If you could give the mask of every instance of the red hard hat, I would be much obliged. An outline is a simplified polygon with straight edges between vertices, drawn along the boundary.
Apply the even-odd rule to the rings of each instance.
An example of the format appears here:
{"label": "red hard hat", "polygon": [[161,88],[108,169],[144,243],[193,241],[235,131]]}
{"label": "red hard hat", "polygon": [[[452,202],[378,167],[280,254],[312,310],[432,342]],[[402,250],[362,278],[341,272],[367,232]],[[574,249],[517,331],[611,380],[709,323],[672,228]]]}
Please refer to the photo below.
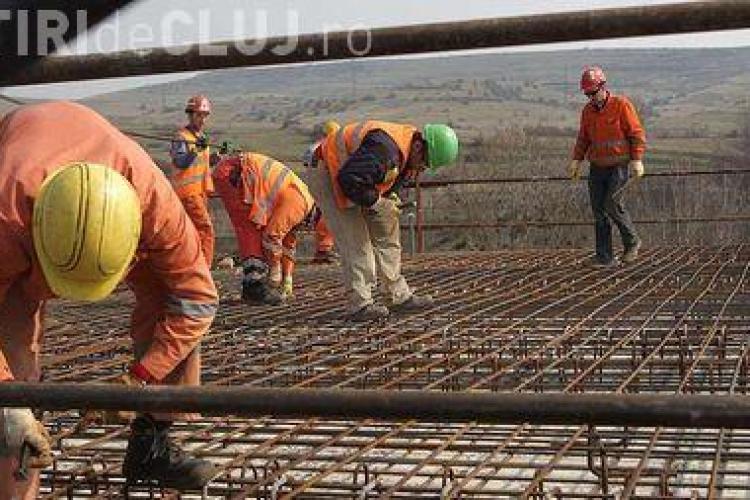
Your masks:
{"label": "red hard hat", "polygon": [[581,89],[584,93],[590,93],[598,90],[606,83],[607,79],[603,70],[597,66],[593,66],[589,67],[585,67],[583,72],[580,85]]}
{"label": "red hard hat", "polygon": [[185,112],[202,112],[211,113],[211,104],[207,97],[203,95],[196,95],[189,98],[186,105]]}

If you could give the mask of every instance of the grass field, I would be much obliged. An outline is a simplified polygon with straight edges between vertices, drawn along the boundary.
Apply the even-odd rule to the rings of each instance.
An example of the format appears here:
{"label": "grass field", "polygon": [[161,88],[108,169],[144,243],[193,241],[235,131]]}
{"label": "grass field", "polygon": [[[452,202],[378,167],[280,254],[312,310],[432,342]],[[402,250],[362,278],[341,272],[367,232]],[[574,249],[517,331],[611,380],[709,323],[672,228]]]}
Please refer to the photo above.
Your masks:
{"label": "grass field", "polygon": [[[184,120],[183,103],[189,95],[200,92],[209,95],[215,105],[209,132],[216,143],[226,139],[293,163],[313,138],[313,128],[328,118],[346,122],[370,118],[416,123],[445,122],[455,127],[462,141],[461,167],[441,172],[440,177],[490,177],[562,174],[575,138],[580,111],[585,101],[576,88],[580,70],[586,64],[599,63],[606,69],[613,90],[630,96],[639,108],[650,139],[646,163],[649,172],[747,166],[747,126],[750,115],[750,48],[724,49],[567,51],[400,60],[363,60],[312,66],[214,71],[172,83],[103,95],[86,101],[125,129],[169,137]],[[489,189],[457,188],[426,195],[425,214],[428,222],[511,219],[542,220],[553,218],[584,220],[590,217],[585,187],[565,185],[513,185]],[[697,213],[706,216],[740,212],[748,206],[744,179],[652,180],[632,195],[635,217],[682,217]],[[506,231],[499,235],[470,230],[431,236],[428,242],[435,248],[486,248],[501,245],[589,245],[591,228],[564,230],[551,228],[524,232]],[[747,223],[724,225],[714,231],[708,225],[676,228],[650,227],[643,229],[653,243],[673,238],[704,242],[720,234],[727,238],[745,237]],[[167,142],[140,141],[159,161],[167,161]]]}

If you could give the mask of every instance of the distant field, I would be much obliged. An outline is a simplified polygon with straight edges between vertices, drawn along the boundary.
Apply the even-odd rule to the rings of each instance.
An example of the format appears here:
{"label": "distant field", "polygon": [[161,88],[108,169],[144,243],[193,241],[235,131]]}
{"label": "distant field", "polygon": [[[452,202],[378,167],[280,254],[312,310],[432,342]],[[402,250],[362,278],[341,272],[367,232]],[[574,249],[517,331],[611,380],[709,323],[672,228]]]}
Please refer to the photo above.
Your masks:
{"label": "distant field", "polygon": [[[183,104],[187,96],[199,92],[208,94],[215,104],[210,130],[213,141],[229,140],[287,161],[295,161],[313,138],[313,128],[329,118],[345,122],[371,118],[418,123],[447,122],[456,128],[462,140],[462,158],[471,164],[441,172],[440,177],[477,177],[562,175],[573,144],[584,99],[576,89],[580,68],[595,62],[606,67],[612,88],[631,97],[641,112],[649,136],[648,172],[746,166],[750,142],[742,138],[750,119],[750,49],[685,50],[613,50],[488,55],[419,60],[357,61],[326,65],[207,72],[188,80],[100,96],[86,101],[126,129],[168,136],[184,121]],[[585,219],[589,217],[585,188],[561,184],[483,188],[454,188],[426,195],[427,221]],[[747,196],[737,192],[748,180],[705,180],[651,181],[634,193],[634,212],[638,217],[702,215],[742,211],[748,204]],[[511,245],[551,246],[590,244],[590,228],[560,231],[555,229],[483,235],[471,230],[432,235],[430,243],[436,248],[482,248]],[[650,241],[686,238],[691,241],[715,236],[710,227],[655,227],[647,229]],[[167,143],[147,140],[140,142],[159,160],[166,161]],[[731,238],[747,234],[747,224],[720,227],[716,231]]]}

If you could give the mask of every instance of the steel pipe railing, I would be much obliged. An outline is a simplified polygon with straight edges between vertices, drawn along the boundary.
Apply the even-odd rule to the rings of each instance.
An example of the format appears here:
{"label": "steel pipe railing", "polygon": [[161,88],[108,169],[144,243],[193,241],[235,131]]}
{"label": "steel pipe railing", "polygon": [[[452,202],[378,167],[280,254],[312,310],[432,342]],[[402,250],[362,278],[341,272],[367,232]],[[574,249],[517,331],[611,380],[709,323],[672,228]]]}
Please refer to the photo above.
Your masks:
{"label": "steel pipe railing", "polygon": [[[419,185],[419,189],[425,189],[465,185],[485,185],[519,183],[569,182],[572,182],[570,176],[533,176],[531,177],[516,177],[453,179],[420,180]],[[720,175],[741,175],[750,174],[750,169],[717,169],[715,170],[681,171],[655,172],[645,174],[644,178],[663,178],[701,176]],[[417,188],[416,182],[412,182],[404,185],[405,188]],[[580,180],[587,180],[588,176],[582,176]]]}
{"label": "steel pipe railing", "polygon": [[612,38],[750,28],[750,3],[744,0],[718,0],[559,13],[382,28],[367,31],[306,34],[295,37],[277,37],[256,40],[230,41],[176,47],[69,56],[48,56],[18,72],[18,62],[14,59],[11,64],[0,64],[0,85],[29,84],[239,67],[315,62],[364,57],[387,56]]}
{"label": "steel pipe railing", "polygon": [[129,410],[147,412],[197,412],[220,415],[295,417],[410,419],[437,422],[468,421],[498,424],[580,424],[723,428],[750,428],[750,398],[744,396],[680,395],[565,394],[561,393],[533,394],[487,392],[455,392],[305,389],[233,387],[156,387],[136,388],[114,385],[98,384],[4,383],[0,387],[0,406],[21,406],[48,410],[83,409]]}

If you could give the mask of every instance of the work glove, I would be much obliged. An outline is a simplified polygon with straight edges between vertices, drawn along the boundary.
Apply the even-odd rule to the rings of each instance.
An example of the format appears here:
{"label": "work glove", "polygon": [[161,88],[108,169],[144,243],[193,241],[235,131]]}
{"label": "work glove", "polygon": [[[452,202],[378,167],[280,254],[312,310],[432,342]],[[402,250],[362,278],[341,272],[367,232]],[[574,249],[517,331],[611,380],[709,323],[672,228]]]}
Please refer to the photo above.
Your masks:
{"label": "work glove", "polygon": [[643,176],[645,172],[643,162],[640,160],[631,160],[628,165],[632,176],[639,178]]}
{"label": "work glove", "polygon": [[289,275],[284,277],[282,284],[282,297],[285,299],[294,298],[293,287],[293,279],[291,275]]}
{"label": "work glove", "polygon": [[581,171],[582,169],[580,160],[571,160],[571,161],[568,167],[568,173],[570,178],[575,181],[580,179],[581,175]]}
{"label": "work glove", "polygon": [[313,168],[317,167],[317,160],[314,148],[311,147],[306,149],[303,153],[302,158],[302,162],[304,166]]}
{"label": "work glove", "polygon": [[[83,424],[94,423],[105,425],[119,425],[129,423],[136,418],[136,413],[132,411],[106,410],[86,410],[82,416]],[[131,372],[123,374],[114,380],[114,383],[131,387],[145,387],[148,383],[137,376]]]}
{"label": "work glove", "polygon": [[208,137],[206,136],[202,136],[197,138],[195,145],[196,151],[200,152],[205,151],[208,147]]}
{"label": "work glove", "polygon": [[389,196],[380,196],[376,202],[366,210],[372,214],[375,214],[383,216],[390,216],[397,217],[400,215],[400,211],[398,202],[394,200],[394,195],[396,200],[400,200],[397,195],[394,194]]}
{"label": "work glove", "polygon": [[232,142],[227,140],[222,142],[219,149],[219,154],[221,155],[225,155],[232,154],[236,151],[236,147],[235,146]]}
{"label": "work glove", "polygon": [[[36,419],[29,408],[2,408],[2,429],[0,429],[0,456],[7,457],[19,457],[19,467],[42,468],[50,466],[52,462],[52,453],[51,438],[41,422]],[[31,454],[27,461],[23,463],[22,451],[24,444],[30,448]]]}

